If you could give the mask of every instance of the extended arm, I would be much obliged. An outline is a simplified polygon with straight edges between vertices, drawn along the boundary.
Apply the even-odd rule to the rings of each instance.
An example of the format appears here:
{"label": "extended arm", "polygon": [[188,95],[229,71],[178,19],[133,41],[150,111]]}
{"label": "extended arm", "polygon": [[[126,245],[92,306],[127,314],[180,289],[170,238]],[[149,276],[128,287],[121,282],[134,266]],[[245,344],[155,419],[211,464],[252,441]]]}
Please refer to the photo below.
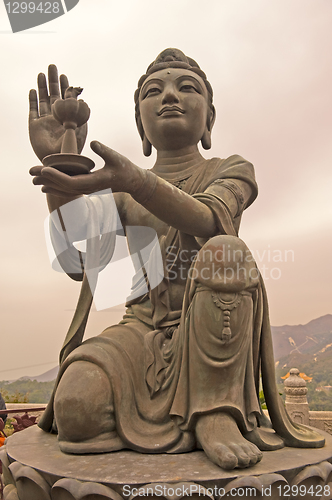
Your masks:
{"label": "extended arm", "polygon": [[[36,185],[42,185],[43,192],[59,196],[78,196],[84,194],[88,194],[110,188],[115,192],[125,192],[129,194],[144,207],[161,220],[181,231],[194,236],[204,238],[212,237],[219,232],[216,225],[213,214],[209,207],[200,201],[176,188],[153,173],[142,169],[135,165],[129,160],[103,145],[95,141],[91,145],[92,149],[105,160],[105,166],[101,169],[86,175],[74,176],[70,177],[51,168],[42,168],[33,181]],[[236,215],[238,208],[236,199],[229,190],[225,189],[224,197],[232,217]],[[243,182],[244,191],[249,188]],[[31,175],[36,175],[33,170]]]}
{"label": "extended arm", "polygon": [[[218,228],[212,211],[205,203],[182,191],[176,187],[156,176],[151,172],[145,170],[145,179],[141,188],[132,194],[133,198],[161,220],[185,233],[204,239],[212,237],[220,232],[220,228]],[[239,208],[238,197],[236,192],[230,190],[225,182],[224,186],[220,185],[215,189],[208,189],[206,193],[219,197],[227,207],[227,211],[232,220],[238,214]],[[250,197],[250,188],[244,181],[237,181],[237,187],[243,197],[244,202]]]}

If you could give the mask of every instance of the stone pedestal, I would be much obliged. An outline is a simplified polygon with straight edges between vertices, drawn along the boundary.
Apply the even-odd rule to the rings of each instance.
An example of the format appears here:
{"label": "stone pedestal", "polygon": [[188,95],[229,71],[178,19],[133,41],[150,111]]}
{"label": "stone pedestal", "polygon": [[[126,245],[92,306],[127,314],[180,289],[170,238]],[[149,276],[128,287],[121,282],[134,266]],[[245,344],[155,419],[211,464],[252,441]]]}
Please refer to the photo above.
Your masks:
{"label": "stone pedestal", "polygon": [[174,500],[188,496],[197,498],[206,496],[213,500],[218,500],[223,497],[242,498],[250,497],[287,498],[287,493],[293,485],[293,491],[308,491],[311,486],[313,494],[303,495],[290,495],[294,498],[322,498],[327,499],[332,498],[332,464],[332,436],[325,434],[326,446],[320,449],[308,449],[288,448],[264,453],[262,462],[248,469],[225,471],[210,462],[202,451],[176,455],[166,454],[147,455],[129,451],[122,451],[105,454],[76,456],[63,454],[59,449],[56,436],[44,432],[37,427],[33,426],[10,437],[1,451],[0,458],[3,463],[4,480],[5,484],[4,500],[131,500],[141,497],[158,498]]}

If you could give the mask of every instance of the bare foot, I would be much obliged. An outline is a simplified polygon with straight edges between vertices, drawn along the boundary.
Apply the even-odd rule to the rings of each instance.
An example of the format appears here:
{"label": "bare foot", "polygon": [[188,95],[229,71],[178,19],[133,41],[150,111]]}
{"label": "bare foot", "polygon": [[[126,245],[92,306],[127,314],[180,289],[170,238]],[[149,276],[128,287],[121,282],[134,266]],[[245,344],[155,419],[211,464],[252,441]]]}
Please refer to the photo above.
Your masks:
{"label": "bare foot", "polygon": [[211,414],[202,415],[199,419],[196,425],[196,436],[206,454],[210,460],[219,466],[224,469],[244,468],[254,465],[262,459],[263,454],[255,445],[246,440],[242,435],[234,419],[228,414],[221,412],[215,412]]}

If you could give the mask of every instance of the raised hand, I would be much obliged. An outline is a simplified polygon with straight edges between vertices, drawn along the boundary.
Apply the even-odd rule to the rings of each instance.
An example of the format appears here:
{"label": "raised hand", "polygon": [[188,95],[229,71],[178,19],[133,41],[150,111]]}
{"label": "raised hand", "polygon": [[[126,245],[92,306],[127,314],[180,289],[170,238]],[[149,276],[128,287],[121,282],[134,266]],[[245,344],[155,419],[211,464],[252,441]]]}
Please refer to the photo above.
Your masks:
{"label": "raised hand", "polygon": [[111,188],[113,192],[126,192],[131,194],[137,191],[144,182],[144,176],[145,172],[125,157],[97,141],[92,141],[91,146],[92,150],[104,159],[105,163],[104,167],[88,174],[83,174],[74,176],[70,176],[51,167],[46,167],[38,166],[30,169],[30,174],[34,176],[33,183],[36,185],[42,185],[42,191],[46,193],[58,196],[75,196],[85,194],[89,194],[106,189]]}
{"label": "raised hand", "polygon": [[[57,68],[55,65],[50,65],[48,69],[48,87],[45,75],[41,72],[38,76],[38,86],[39,102],[38,100],[37,93],[35,89],[30,90],[29,97],[30,110],[29,115],[29,132],[31,145],[38,158],[42,161],[45,156],[60,152],[63,137],[65,130],[63,126],[58,121],[54,119],[51,110],[51,106],[57,99],[64,98],[65,90],[69,87],[68,78],[64,75],[60,76],[60,87]],[[86,139],[87,131],[87,123],[76,129],[78,152],[82,151]],[[61,96],[60,93],[60,88],[61,86]]]}

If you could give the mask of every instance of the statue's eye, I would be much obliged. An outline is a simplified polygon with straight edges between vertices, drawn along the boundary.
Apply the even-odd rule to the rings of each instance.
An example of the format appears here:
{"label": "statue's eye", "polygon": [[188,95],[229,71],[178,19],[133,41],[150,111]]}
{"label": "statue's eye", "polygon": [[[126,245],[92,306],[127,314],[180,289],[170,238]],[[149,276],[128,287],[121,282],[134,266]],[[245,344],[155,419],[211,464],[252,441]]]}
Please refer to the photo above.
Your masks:
{"label": "statue's eye", "polygon": [[156,87],[152,87],[148,89],[147,90],[144,95],[144,98],[151,96],[160,94],[161,92],[160,88]]}
{"label": "statue's eye", "polygon": [[185,92],[193,92],[200,93],[196,87],[194,85],[190,84],[185,84],[180,87],[180,91]]}

